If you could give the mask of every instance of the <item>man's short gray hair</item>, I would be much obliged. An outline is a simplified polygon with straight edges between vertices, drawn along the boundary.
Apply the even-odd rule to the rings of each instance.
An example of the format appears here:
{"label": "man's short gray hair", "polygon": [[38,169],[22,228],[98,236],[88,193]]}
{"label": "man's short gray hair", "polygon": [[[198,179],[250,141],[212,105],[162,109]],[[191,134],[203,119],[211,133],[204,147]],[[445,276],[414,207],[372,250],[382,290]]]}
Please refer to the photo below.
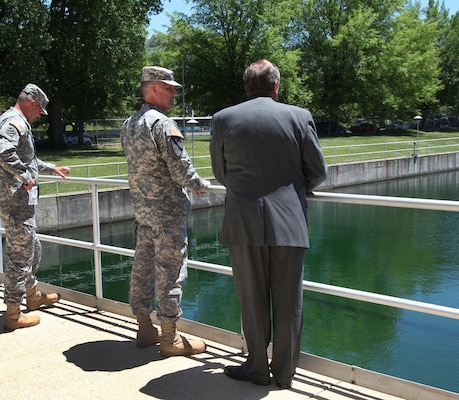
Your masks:
{"label": "man's short gray hair", "polygon": [[280,73],[278,67],[273,63],[265,59],[264,59],[253,62],[245,71],[243,78],[244,86],[247,96],[266,95],[270,95],[273,89],[275,83],[280,81]]}

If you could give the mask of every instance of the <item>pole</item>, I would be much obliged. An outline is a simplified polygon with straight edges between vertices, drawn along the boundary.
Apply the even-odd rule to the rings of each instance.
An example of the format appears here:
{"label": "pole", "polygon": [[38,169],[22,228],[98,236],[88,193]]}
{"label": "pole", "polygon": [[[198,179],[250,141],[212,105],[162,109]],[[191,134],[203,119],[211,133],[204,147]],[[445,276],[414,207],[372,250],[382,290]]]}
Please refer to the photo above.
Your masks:
{"label": "pole", "polygon": [[186,124],[185,117],[186,119],[185,111],[186,113],[185,98],[185,71],[184,62],[182,62],[182,114],[183,118],[182,122],[183,128],[183,134],[185,138],[186,136],[186,130],[185,128]]}
{"label": "pole", "polygon": [[419,120],[417,120],[417,124],[416,137],[416,158],[418,155],[418,144],[419,128]]}
{"label": "pole", "polygon": [[[191,157],[194,164],[194,126],[198,124],[198,121],[193,118],[189,120],[188,123],[190,125],[192,137],[192,157]],[[194,116],[194,111],[192,111],[192,115]]]}
{"label": "pole", "polygon": [[414,117],[414,119],[416,122],[416,140],[414,143],[414,155],[413,153],[414,158],[414,162],[415,164],[418,156],[418,146],[419,128],[420,122],[422,119],[422,117],[418,115]]}

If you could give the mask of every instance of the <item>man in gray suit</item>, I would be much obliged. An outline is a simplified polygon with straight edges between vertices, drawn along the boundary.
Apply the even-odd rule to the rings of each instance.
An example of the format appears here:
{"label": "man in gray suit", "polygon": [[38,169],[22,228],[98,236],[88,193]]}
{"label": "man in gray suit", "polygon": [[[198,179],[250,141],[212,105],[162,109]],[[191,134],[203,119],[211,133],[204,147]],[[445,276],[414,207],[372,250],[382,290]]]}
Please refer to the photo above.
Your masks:
{"label": "man in gray suit", "polygon": [[[280,76],[278,68],[267,60],[260,60],[251,64],[244,73],[244,85],[248,100],[240,104],[225,109],[213,115],[213,131],[210,147],[213,171],[216,179],[227,188],[221,243],[228,246],[236,290],[241,306],[243,328],[249,352],[247,359],[242,366],[226,366],[224,372],[231,378],[248,381],[260,385],[270,385],[270,371],[279,388],[290,388],[300,352],[300,342],[303,324],[303,292],[302,287],[304,254],[309,245],[306,213],[307,209],[306,194],[315,188],[325,179],[327,170],[311,113],[307,110],[277,102]],[[273,350],[272,361],[268,365],[267,348],[271,340],[271,327],[273,331]]]}

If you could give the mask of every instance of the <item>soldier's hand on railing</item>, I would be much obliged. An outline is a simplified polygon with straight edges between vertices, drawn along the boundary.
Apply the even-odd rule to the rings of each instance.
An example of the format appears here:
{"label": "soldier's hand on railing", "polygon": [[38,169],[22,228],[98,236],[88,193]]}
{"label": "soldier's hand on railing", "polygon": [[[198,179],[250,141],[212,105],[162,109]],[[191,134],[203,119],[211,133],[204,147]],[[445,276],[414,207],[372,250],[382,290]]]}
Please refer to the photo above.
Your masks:
{"label": "soldier's hand on railing", "polygon": [[59,167],[56,166],[54,169],[54,173],[60,176],[65,179],[66,176],[64,175],[69,175],[70,173],[70,168],[65,166]]}
{"label": "soldier's hand on railing", "polygon": [[[203,179],[204,184],[204,188],[208,188],[211,184],[212,183],[208,180]],[[197,195],[204,194],[208,191],[203,190],[205,191],[197,191],[193,192]]]}

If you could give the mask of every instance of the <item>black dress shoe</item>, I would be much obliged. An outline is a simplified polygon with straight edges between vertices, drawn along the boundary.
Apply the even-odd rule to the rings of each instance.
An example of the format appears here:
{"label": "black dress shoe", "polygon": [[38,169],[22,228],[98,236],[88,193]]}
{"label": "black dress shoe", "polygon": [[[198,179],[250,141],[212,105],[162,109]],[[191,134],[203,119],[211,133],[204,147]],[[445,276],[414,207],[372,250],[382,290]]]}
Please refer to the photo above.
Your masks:
{"label": "black dress shoe", "polygon": [[276,381],[276,385],[281,389],[290,389],[292,385],[292,383],[291,382],[287,383],[283,383]]}
{"label": "black dress shoe", "polygon": [[243,370],[242,366],[225,366],[224,369],[224,373],[229,377],[236,380],[247,381],[257,385],[269,385],[270,383],[270,378],[263,380],[252,378],[245,374]]}

